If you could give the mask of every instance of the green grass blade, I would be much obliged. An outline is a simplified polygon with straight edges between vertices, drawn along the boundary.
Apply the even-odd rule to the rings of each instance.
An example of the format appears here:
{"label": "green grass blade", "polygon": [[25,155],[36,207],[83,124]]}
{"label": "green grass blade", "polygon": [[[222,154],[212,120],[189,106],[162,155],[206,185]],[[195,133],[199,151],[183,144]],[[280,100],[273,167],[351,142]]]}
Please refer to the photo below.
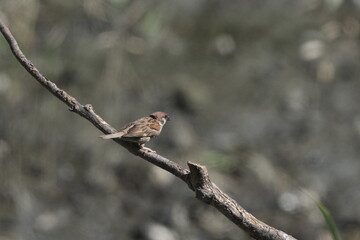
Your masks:
{"label": "green grass blade", "polygon": [[341,240],[341,237],[339,232],[336,226],[336,224],[330,212],[327,207],[310,193],[310,192],[303,188],[301,188],[302,192],[308,196],[312,201],[314,201],[322,214],[325,220],[327,226],[331,234],[332,239],[335,240]]}
{"label": "green grass blade", "polygon": [[341,238],[339,232],[337,228],[334,220],[330,213],[330,212],[326,207],[325,205],[320,202],[317,202],[317,205],[323,216],[327,225],[327,226],[331,233],[332,237],[333,240],[341,240]]}

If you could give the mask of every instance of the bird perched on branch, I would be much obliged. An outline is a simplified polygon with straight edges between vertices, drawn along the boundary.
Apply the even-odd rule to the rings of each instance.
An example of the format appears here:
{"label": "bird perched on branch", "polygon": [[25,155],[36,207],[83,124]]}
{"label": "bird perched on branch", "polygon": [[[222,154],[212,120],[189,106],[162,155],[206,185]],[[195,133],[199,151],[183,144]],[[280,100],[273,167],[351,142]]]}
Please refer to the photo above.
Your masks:
{"label": "bird perched on branch", "polygon": [[150,141],[154,137],[160,134],[164,125],[170,120],[168,114],[161,112],[155,112],[149,115],[151,116],[141,118],[130,123],[124,126],[119,132],[100,136],[101,138],[106,139],[110,139],[119,138],[122,140],[130,142],[137,143],[141,148],[151,152],[155,152],[148,148],[144,147],[144,144]]}

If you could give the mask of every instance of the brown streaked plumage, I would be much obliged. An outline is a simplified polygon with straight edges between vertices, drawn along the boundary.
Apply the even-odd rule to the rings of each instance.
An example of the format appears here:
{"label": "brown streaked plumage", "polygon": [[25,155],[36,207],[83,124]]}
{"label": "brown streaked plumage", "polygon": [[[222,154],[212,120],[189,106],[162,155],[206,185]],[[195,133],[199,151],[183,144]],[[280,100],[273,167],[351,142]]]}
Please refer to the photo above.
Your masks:
{"label": "brown streaked plumage", "polygon": [[101,138],[106,139],[120,138],[125,141],[131,142],[138,143],[141,148],[144,148],[144,144],[151,140],[154,137],[160,134],[162,129],[166,122],[170,119],[167,113],[161,112],[155,112],[149,115],[151,116],[141,118],[130,123],[126,125],[117,133],[100,136]]}

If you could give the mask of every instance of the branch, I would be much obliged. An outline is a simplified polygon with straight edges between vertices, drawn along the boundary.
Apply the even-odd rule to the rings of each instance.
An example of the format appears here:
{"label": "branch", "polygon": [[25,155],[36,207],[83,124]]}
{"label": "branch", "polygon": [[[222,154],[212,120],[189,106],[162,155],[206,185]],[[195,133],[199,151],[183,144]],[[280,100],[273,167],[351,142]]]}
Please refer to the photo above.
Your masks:
{"label": "branch", "polygon": [[[204,202],[213,206],[217,209],[230,220],[245,231],[252,237],[256,239],[267,240],[296,240],[295,238],[262,222],[249,213],[234,200],[220,190],[210,179],[206,167],[192,162],[188,162],[189,169],[183,168],[176,163],[155,153],[144,151],[134,144],[123,141],[120,139],[114,139],[114,141],[121,145],[130,152],[155,165],[165,170],[184,181],[196,194],[196,198]],[[26,70],[45,88],[56,97],[67,105],[71,111],[78,114],[90,122],[101,131],[106,134],[116,133],[116,130],[112,127],[98,115],[95,112],[93,108],[90,104],[82,105],[76,99],[60,88],[54,83],[49,80],[33,65],[31,61],[27,59],[20,49],[15,39],[5,24],[0,19],[0,30],[7,41],[14,55]]]}

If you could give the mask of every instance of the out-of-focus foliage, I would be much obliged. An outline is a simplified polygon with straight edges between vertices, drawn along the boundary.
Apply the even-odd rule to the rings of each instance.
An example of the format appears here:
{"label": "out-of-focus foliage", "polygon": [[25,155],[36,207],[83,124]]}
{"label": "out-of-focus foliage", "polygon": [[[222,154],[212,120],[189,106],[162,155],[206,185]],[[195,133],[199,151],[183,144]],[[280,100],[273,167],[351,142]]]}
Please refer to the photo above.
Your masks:
{"label": "out-of-focus foliage", "polygon": [[[177,0],[166,1],[132,0],[0,0],[0,17],[9,26],[24,52],[45,75],[84,104],[91,103],[97,112],[115,127],[158,110],[166,111],[173,117],[160,136],[149,144],[151,148],[185,166],[188,159],[208,166],[213,181],[258,218],[300,239],[330,239],[330,232],[315,204],[297,186],[304,187],[328,207],[344,239],[360,239],[360,107],[360,41],[360,4],[358,0],[336,0],[223,1]],[[65,239],[148,239],[174,240],[179,239],[249,239],[245,234],[214,209],[197,201],[185,185],[169,174],[133,156],[114,143],[96,138],[101,133],[83,119],[66,110],[66,106],[53,97],[30,77],[13,57],[5,41],[0,37],[0,239],[18,240]]]}

